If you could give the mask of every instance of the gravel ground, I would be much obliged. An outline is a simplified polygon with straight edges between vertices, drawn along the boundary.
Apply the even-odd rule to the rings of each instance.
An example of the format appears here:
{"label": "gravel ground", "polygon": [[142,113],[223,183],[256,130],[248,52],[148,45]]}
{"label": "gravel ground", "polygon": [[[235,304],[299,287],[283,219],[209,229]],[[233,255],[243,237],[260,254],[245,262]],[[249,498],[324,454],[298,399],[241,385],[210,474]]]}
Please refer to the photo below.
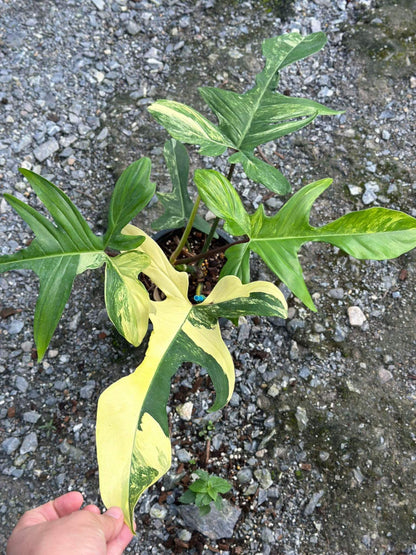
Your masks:
{"label": "gravel ground", "polygon": [[[198,85],[223,85],[242,92],[262,65],[259,46],[264,38],[292,30],[328,32],[329,43],[322,53],[283,72],[281,88],[347,111],[338,118],[323,118],[309,128],[264,149],[270,159],[279,163],[295,188],[319,178],[334,177],[333,187],[317,202],[312,215],[315,223],[324,223],[352,209],[378,205],[401,209],[416,217],[415,142],[415,1],[295,0],[291,19],[283,21],[267,1],[175,0],[0,0],[0,190],[35,203],[34,195],[16,170],[20,165],[43,174],[69,194],[96,231],[100,231],[114,180],[125,165],[145,154],[154,160],[153,178],[163,190],[168,184],[161,151],[166,134],[151,121],[145,107],[158,98],[171,97],[202,108],[195,89]],[[172,470],[142,497],[136,512],[139,533],[126,552],[145,555],[166,553],[301,554],[416,553],[415,417],[416,383],[416,251],[389,262],[359,262],[328,246],[316,244],[302,250],[302,264],[319,312],[312,314],[288,293],[289,321],[249,318],[238,329],[226,324],[222,332],[236,362],[236,389],[229,406],[218,413],[207,415],[213,392],[204,370],[185,364],[173,380],[170,404],[174,455]],[[21,271],[0,275],[0,444],[0,540],[2,547],[21,512],[70,489],[82,490],[88,503],[100,503],[94,443],[95,406],[101,390],[139,364],[144,348],[133,349],[114,333],[104,310],[101,273],[87,273],[80,276],[44,361],[39,366],[33,358],[33,314],[38,284],[32,273]],[[198,466],[232,481],[226,513],[201,523],[193,509],[177,503],[192,470]],[[0,253],[11,252],[31,239],[30,231],[2,199],[0,203]],[[240,176],[236,183],[249,210],[264,200],[271,213],[280,206],[280,198],[268,198]],[[138,223],[145,228],[161,209],[155,201]],[[267,272],[253,259],[255,277],[267,277]],[[192,421],[180,407],[192,402]]]}

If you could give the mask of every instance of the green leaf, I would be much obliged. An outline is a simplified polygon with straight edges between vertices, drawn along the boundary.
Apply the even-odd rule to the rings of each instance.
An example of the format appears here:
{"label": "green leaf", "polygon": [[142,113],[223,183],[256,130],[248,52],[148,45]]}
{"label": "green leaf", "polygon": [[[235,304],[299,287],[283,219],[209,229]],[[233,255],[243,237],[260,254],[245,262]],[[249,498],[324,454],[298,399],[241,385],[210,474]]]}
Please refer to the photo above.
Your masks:
{"label": "green leaf", "polygon": [[121,175],[116,184],[111,198],[108,216],[108,228],[104,238],[104,248],[108,247],[118,249],[120,242],[118,236],[123,228],[147,205],[153,196],[155,191],[155,184],[150,182],[151,161],[147,158],[143,158],[128,166]]}
{"label": "green leaf", "polygon": [[218,493],[209,483],[208,486],[206,490],[207,493],[214,502],[216,500],[218,496]]}
{"label": "green leaf", "polygon": [[288,181],[278,169],[263,161],[258,159],[254,155],[240,151],[236,153],[229,158],[229,162],[233,164],[241,163],[247,176],[254,181],[262,184],[270,190],[280,195],[285,195],[291,191],[291,187]]}
{"label": "green leaf", "polygon": [[202,492],[200,493],[196,493],[196,496],[195,503],[198,507],[202,507],[209,506],[212,500],[208,493]]}
{"label": "green leaf", "polygon": [[189,487],[190,490],[196,493],[207,493],[208,489],[208,485],[206,480],[202,479],[198,479],[192,483]]}
{"label": "green leaf", "polygon": [[186,491],[178,498],[179,502],[180,502],[184,504],[191,504],[195,503],[196,495],[194,492],[189,489]]}
{"label": "green leaf", "polygon": [[321,33],[315,33],[303,38],[299,33],[291,33],[266,40],[263,44],[263,53],[266,59],[265,69],[256,77],[256,86],[242,95],[230,91],[209,87],[200,88],[200,94],[214,112],[218,118],[220,131],[232,140],[237,150],[249,152],[259,145],[274,140],[308,125],[318,115],[334,115],[340,113],[325,107],[318,103],[298,98],[291,98],[275,92],[279,78],[279,70],[294,61],[318,51],[322,48],[326,41],[325,35]]}
{"label": "green leaf", "polygon": [[[234,384],[234,370],[231,356],[221,337],[218,317],[236,318],[244,314],[272,315],[284,317],[287,309],[283,295],[273,284],[266,282],[255,282],[244,286],[236,276],[227,276],[220,281],[209,296],[201,304],[193,305],[188,300],[188,277],[186,273],[176,271],[169,263],[159,246],[146,235],[146,241],[137,249],[150,257],[151,263],[143,271],[167,297],[161,302],[150,301],[150,318],[154,327],[144,359],[135,372],[114,383],[102,393],[98,403],[97,428],[97,453],[100,472],[100,488],[103,500],[107,507],[114,505],[122,507],[127,523],[131,526],[134,507],[140,495],[170,468],[171,452],[166,407],[170,386],[170,380],[181,363],[191,361],[206,368],[216,391],[216,398],[211,410],[220,409],[231,397]],[[144,233],[133,226],[128,226],[123,233],[140,236]]]}
{"label": "green leaf", "polygon": [[[149,307],[147,294],[137,278],[138,274],[148,262],[147,256],[134,253],[115,258],[111,258],[105,254],[103,238],[95,236],[78,210],[61,190],[42,177],[23,168],[22,173],[28,180],[36,194],[48,210],[53,218],[52,222],[32,208],[14,197],[6,194],[5,198],[9,203],[34,231],[36,237],[29,246],[13,254],[0,257],[0,272],[21,268],[33,270],[39,277],[40,286],[34,319],[34,336],[40,361],[42,359],[61,316],[72,289],[75,276],[89,269],[95,269],[107,262],[106,299],[110,317],[120,332],[125,335],[126,339],[136,345],[140,342],[147,329]],[[119,231],[120,224],[130,214],[125,201],[120,203],[113,202],[111,221],[115,235],[113,243],[119,248],[137,247],[145,238],[138,236],[134,237],[122,235]],[[137,182],[133,177],[141,173],[139,169],[145,170],[146,162],[130,166],[124,179],[118,181],[118,191],[124,194],[133,182]],[[137,208],[139,204],[132,190],[130,192]]]}
{"label": "green leaf", "polygon": [[250,221],[247,213],[238,194],[227,179],[221,174],[213,170],[195,170],[194,180],[201,198],[206,205],[216,216],[225,219],[224,229],[229,233],[236,236],[247,234],[250,230]]}
{"label": "green leaf", "polygon": [[[322,227],[314,227],[309,224],[309,215],[314,202],[330,185],[333,180],[325,179],[310,184],[299,190],[274,217],[266,217],[262,204],[251,218],[250,242],[247,247],[258,254],[270,268],[310,309],[315,310],[314,304],[305,284],[301,266],[298,259],[298,253],[301,246],[307,242],[316,241],[327,242],[340,248],[356,258],[382,260],[396,257],[416,247],[416,219],[402,212],[381,208],[373,208],[348,214]],[[227,271],[235,268],[238,272],[243,265],[243,256],[247,257],[247,251],[242,249],[232,251],[232,257],[228,264]],[[240,262],[237,258],[241,254]]]}
{"label": "green leaf", "polygon": [[[178,141],[173,139],[166,142],[164,148],[164,155],[166,163],[172,182],[172,192],[168,193],[157,193],[158,198],[165,209],[165,213],[152,223],[152,228],[156,230],[181,228],[186,226],[193,208],[193,203],[188,194],[189,158],[186,148]],[[194,221],[194,226],[204,233],[208,234],[211,226],[198,214]]]}
{"label": "green leaf", "polygon": [[263,71],[257,75],[255,87],[243,94],[212,87],[203,87],[199,89],[201,96],[218,118],[218,126],[214,125],[197,111],[183,104],[167,100],[160,100],[150,106],[149,110],[159,123],[163,125],[173,138],[189,144],[199,144],[201,154],[216,156],[222,154],[228,147],[241,152],[240,156],[233,155],[232,160],[237,160],[243,164],[244,169],[249,177],[263,184],[279,194],[285,194],[289,189],[288,183],[275,168],[266,171],[266,165],[255,158],[253,152],[257,146],[276,139],[305,127],[319,115],[334,115],[342,113],[326,107],[316,102],[300,98],[290,98],[275,91],[279,80],[279,71],[288,65],[317,52],[326,44],[325,34],[321,32],[302,37],[299,33],[292,33],[268,39],[263,43],[263,51],[266,61]]}
{"label": "green leaf", "polygon": [[221,132],[215,125],[195,110],[181,103],[168,100],[159,100],[152,104],[148,109],[151,114],[170,134],[175,139],[181,142],[189,144],[196,144],[200,146],[200,153],[207,156],[216,156],[222,154],[228,147],[233,145]]}
{"label": "green leaf", "polygon": [[9,255],[0,256],[0,272],[16,269],[31,269],[39,276],[40,288],[34,316],[34,336],[40,361],[42,359],[58,323],[70,294],[75,276],[90,268],[98,268],[103,264],[106,258],[103,248],[102,238],[95,236],[77,209],[62,191],[42,177],[25,169],[20,169],[21,173],[27,178],[38,197],[49,211],[55,223],[53,223],[29,206],[10,195],[3,195],[7,201],[34,231],[36,237],[28,247]]}
{"label": "green leaf", "polygon": [[148,293],[143,285],[138,279],[138,274],[150,264],[150,258],[146,254],[134,251],[125,253],[113,258],[109,258],[106,265],[105,282],[105,298],[106,306],[109,317],[121,335],[128,341],[135,346],[139,345],[147,332],[150,306]]}
{"label": "green leaf", "polygon": [[200,478],[206,481],[208,481],[210,477],[209,473],[203,470],[197,469],[199,470],[195,470],[194,474],[195,474]]}
{"label": "green leaf", "polygon": [[242,283],[250,283],[250,247],[249,243],[243,243],[241,244],[233,245],[225,251],[227,261],[221,270],[220,277],[221,278],[227,275],[234,275],[238,277]]}
{"label": "green leaf", "polygon": [[[275,139],[299,129],[311,122],[318,114],[329,115],[340,113],[329,109],[315,102],[306,101],[302,99],[290,98],[275,92],[279,78],[279,70],[291,63],[316,52],[320,50],[326,42],[326,36],[322,33],[315,33],[305,37],[297,33],[292,33],[265,40],[263,44],[263,54],[267,60],[262,72],[256,76],[256,86],[242,95],[233,92],[211,87],[200,88],[199,92],[218,118],[220,131],[233,142],[237,150],[250,151],[256,146]],[[294,120],[294,118],[305,118],[300,120]]]}
{"label": "green leaf", "polygon": [[218,492],[223,494],[226,493],[231,490],[232,486],[229,482],[222,478],[217,476],[210,476],[209,482],[212,487]]}
{"label": "green leaf", "polygon": [[125,251],[132,250],[136,248],[142,244],[144,240],[144,237],[136,237],[126,236],[121,233],[114,237],[111,241],[111,248],[120,251]]}

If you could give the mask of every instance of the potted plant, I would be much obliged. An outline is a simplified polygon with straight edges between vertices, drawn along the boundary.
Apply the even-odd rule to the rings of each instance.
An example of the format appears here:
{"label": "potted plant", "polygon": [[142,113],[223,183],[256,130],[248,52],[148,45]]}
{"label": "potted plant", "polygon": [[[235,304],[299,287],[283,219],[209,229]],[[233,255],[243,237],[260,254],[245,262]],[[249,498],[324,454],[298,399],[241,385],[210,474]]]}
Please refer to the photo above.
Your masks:
{"label": "potted plant", "polygon": [[[42,177],[24,169],[20,170],[53,218],[53,223],[33,208],[10,195],[4,197],[34,231],[36,237],[29,246],[13,254],[0,257],[0,272],[23,268],[34,270],[40,278],[40,289],[35,311],[34,333],[39,359],[43,357],[70,294],[75,275],[105,266],[105,301],[108,314],[118,331],[133,345],[139,345],[147,332],[149,319],[153,327],[145,357],[134,373],[117,381],[103,392],[98,403],[96,435],[101,494],[105,504],[122,506],[127,523],[132,527],[134,506],[143,492],[170,468],[171,452],[166,406],[171,378],[182,362],[191,361],[206,368],[217,392],[211,411],[222,408],[232,396],[234,381],[233,361],[221,337],[219,318],[227,318],[237,323],[240,316],[247,314],[286,317],[287,307],[282,293],[274,283],[262,281],[250,282],[250,253],[255,252],[284,284],[312,311],[315,307],[303,277],[298,255],[299,248],[309,241],[325,241],[360,259],[386,259],[396,257],[416,246],[416,219],[404,213],[383,208],[375,208],[349,213],[321,227],[310,226],[309,215],[315,201],[331,184],[330,178],[313,182],[297,191],[275,215],[267,216],[261,204],[254,214],[249,214],[231,181],[236,164],[240,164],[248,178],[276,194],[287,195],[291,186],[279,170],[254,154],[259,146],[305,127],[318,116],[335,115],[340,113],[311,100],[287,97],[276,91],[281,69],[320,50],[327,40],[322,32],[306,36],[292,33],[263,41],[265,67],[257,76],[255,86],[243,94],[210,87],[202,87],[199,92],[219,121],[215,124],[190,107],[172,100],[158,100],[148,110],[173,138],[165,144],[165,157],[172,180],[172,192],[158,195],[165,212],[155,223],[155,228],[184,228],[177,246],[168,258],[157,243],[143,231],[129,223],[153,198],[155,186],[150,180],[151,162],[145,157],[130,165],[117,181],[109,207],[107,232],[102,236],[95,235],[77,209],[63,192]],[[228,151],[230,166],[226,176],[216,171],[205,169],[196,170],[192,178],[198,195],[192,201],[188,193],[189,158],[183,143],[199,145],[202,156],[219,156]],[[226,258],[217,283],[207,297],[203,293],[204,268],[200,262],[219,255]],[[207,234],[200,252],[185,252],[193,226]],[[233,237],[227,245],[211,248],[211,242],[222,220],[224,230]],[[138,277],[142,273],[164,294],[154,301]],[[211,227],[197,213],[201,202],[215,214]],[[194,298],[187,298],[190,276],[197,277]]]}

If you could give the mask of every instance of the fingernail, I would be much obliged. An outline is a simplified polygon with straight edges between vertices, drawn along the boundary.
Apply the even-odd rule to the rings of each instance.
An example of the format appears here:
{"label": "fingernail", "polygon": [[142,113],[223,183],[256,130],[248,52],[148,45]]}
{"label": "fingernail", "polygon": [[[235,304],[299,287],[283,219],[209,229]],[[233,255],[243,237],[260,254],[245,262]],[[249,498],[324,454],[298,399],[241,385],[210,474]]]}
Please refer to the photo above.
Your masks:
{"label": "fingernail", "polygon": [[118,519],[122,516],[122,512],[120,508],[116,507],[112,507],[106,511],[106,515],[107,515],[113,518]]}

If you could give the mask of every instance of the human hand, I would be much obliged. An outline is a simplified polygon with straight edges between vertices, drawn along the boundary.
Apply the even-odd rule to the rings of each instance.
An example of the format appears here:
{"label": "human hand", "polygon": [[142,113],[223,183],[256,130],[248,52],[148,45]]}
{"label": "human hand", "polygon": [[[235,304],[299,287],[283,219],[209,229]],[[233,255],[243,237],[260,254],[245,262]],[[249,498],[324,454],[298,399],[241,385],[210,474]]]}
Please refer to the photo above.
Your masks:
{"label": "human hand", "polygon": [[96,505],[90,505],[80,510],[83,500],[82,494],[78,492],[70,492],[37,508],[27,511],[18,522],[7,544],[7,555],[121,555],[131,540],[133,536],[128,527],[124,524],[122,512],[118,507],[113,507],[103,514]]}

